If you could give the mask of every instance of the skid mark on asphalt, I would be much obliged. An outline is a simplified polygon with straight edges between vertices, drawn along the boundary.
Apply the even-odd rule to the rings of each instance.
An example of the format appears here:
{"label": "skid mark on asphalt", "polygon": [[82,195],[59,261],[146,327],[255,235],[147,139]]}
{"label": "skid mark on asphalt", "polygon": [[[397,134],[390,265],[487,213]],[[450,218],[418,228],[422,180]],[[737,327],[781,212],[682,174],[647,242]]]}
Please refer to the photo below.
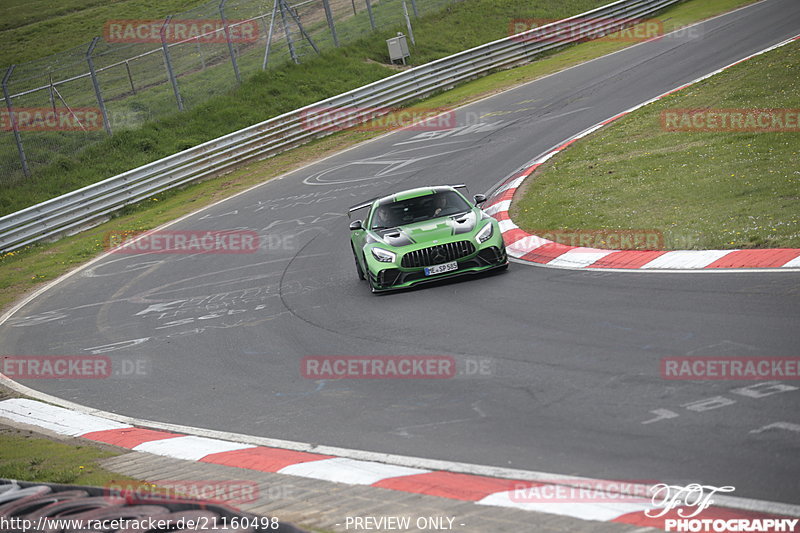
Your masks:
{"label": "skid mark on asphalt", "polygon": [[[470,149],[470,147],[461,147],[448,150],[443,150],[432,154],[412,156],[407,154],[424,149],[429,149],[454,144],[456,142],[440,143],[402,150],[392,150],[378,156],[343,163],[323,170],[313,174],[304,179],[303,183],[307,185],[336,185],[371,180],[417,172],[422,169],[411,167],[417,163],[423,162],[434,158],[438,158]],[[339,178],[334,174],[339,173]]]}
{"label": "skid mark on asphalt", "polygon": [[[489,134],[501,128],[507,122],[503,121],[498,121],[494,122],[483,122],[475,124],[462,126],[446,130],[441,130],[424,132],[417,135],[408,140],[399,142],[392,144],[395,146],[425,142],[447,138],[474,134],[485,133]],[[464,139],[452,142],[470,142],[474,143],[477,139]],[[485,136],[478,139],[477,141],[483,140]]]}
{"label": "skid mark on asphalt", "polygon": [[478,406],[480,399],[471,405],[471,409],[477,413],[477,416],[450,420],[405,426],[393,429],[390,433],[407,438],[413,438],[414,436],[409,430],[438,427],[445,425],[476,421],[488,417],[488,415]]}

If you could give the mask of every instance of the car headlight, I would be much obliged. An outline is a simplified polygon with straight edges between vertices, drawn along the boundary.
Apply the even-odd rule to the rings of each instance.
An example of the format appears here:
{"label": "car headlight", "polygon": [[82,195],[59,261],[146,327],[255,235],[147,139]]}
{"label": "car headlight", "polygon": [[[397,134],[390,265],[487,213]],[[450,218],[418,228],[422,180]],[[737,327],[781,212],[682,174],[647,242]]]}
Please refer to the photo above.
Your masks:
{"label": "car headlight", "polygon": [[379,248],[372,248],[371,251],[374,258],[379,261],[389,263],[394,262],[396,258],[396,254],[387,250]]}
{"label": "car headlight", "polygon": [[492,237],[493,233],[493,224],[490,222],[483,227],[476,235],[476,241],[480,244],[485,242]]}

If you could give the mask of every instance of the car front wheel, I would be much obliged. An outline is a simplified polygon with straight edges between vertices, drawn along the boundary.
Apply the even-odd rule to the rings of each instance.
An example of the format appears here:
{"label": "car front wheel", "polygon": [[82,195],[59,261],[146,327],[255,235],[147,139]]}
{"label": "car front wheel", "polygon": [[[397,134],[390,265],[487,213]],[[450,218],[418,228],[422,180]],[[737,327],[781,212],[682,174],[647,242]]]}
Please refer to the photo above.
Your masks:
{"label": "car front wheel", "polygon": [[353,251],[353,255],[357,271],[357,273],[359,280],[365,280],[366,278],[361,266],[358,260],[354,250]]}

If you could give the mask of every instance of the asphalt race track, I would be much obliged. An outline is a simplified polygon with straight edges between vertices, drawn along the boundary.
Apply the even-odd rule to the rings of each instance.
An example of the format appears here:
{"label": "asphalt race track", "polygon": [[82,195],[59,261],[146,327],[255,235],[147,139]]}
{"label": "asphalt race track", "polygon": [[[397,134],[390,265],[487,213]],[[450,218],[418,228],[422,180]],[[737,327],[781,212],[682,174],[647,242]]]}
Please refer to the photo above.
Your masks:
{"label": "asphalt race track", "polygon": [[[636,104],[800,32],[800,1],[768,0],[660,40],[645,43],[460,109],[455,130],[402,131],[360,146],[266,184],[176,223],[169,230],[257,230],[267,243],[257,254],[111,254],[35,299],[0,328],[0,353],[17,355],[106,354],[123,375],[138,361],[141,372],[95,380],[23,380],[24,385],[82,404],[135,417],[262,436],[412,456],[600,478],[734,485],[736,496],[795,503],[800,492],[800,389],[795,382],[755,386],[757,382],[662,380],[659,370],[662,357],[697,355],[785,357],[799,355],[800,273],[630,273],[573,271],[512,264],[507,272],[434,285],[376,297],[357,279],[348,240],[346,207],[382,194],[421,185],[464,182],[472,194],[487,192],[500,180],[563,139]],[[325,355],[445,355],[455,357],[462,374],[452,379],[319,381],[301,376],[301,358]]]}

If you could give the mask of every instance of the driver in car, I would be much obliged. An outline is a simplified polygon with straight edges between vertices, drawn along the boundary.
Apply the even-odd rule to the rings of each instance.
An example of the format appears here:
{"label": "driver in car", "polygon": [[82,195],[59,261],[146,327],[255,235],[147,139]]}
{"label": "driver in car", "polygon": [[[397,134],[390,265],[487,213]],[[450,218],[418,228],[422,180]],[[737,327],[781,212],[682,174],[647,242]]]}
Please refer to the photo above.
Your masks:
{"label": "driver in car", "polygon": [[447,200],[445,196],[441,194],[436,194],[434,201],[434,210],[431,218],[439,217],[447,205]]}
{"label": "driver in car", "polygon": [[376,210],[374,217],[373,224],[373,228],[387,228],[391,227],[389,217],[390,219],[389,209],[385,207],[381,207]]}

